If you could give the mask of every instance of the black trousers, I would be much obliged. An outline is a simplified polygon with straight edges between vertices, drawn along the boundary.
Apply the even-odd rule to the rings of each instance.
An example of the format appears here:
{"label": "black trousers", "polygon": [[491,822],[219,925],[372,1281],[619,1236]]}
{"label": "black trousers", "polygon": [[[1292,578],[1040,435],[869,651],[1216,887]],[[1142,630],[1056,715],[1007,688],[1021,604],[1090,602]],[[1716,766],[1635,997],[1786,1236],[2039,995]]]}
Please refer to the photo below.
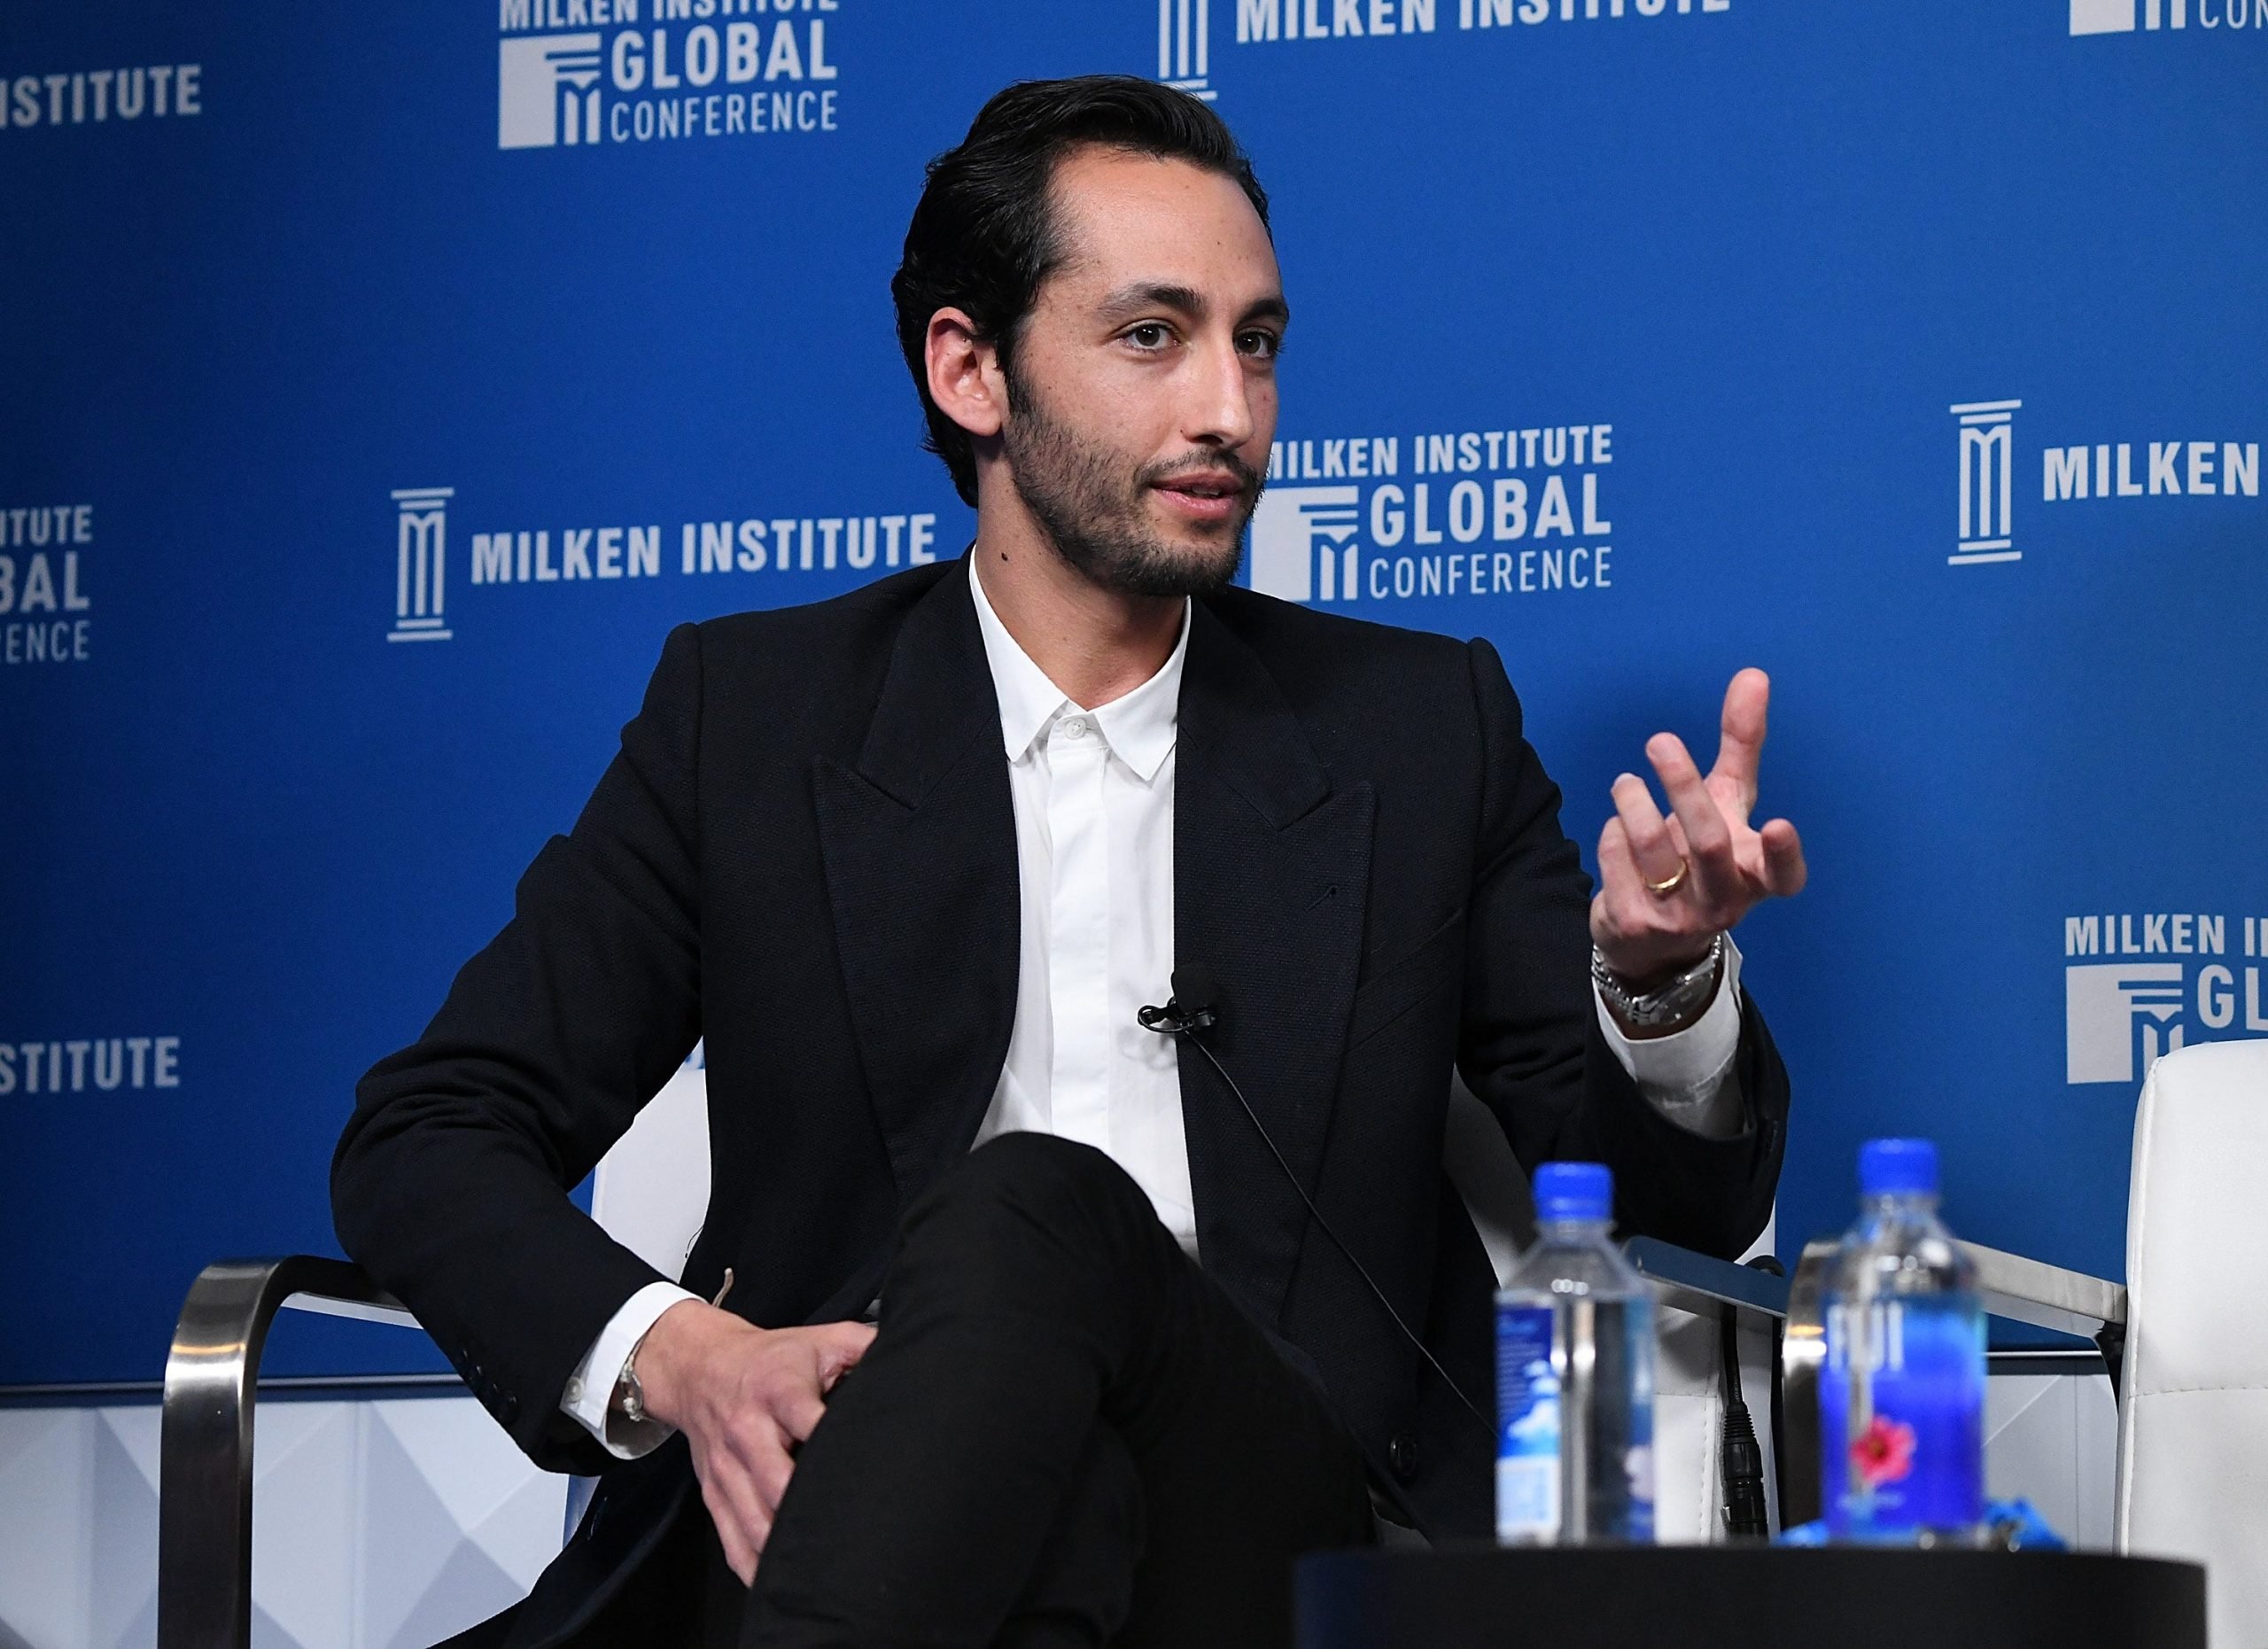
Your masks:
{"label": "black trousers", "polygon": [[1320,1393],[1177,1245],[1135,1182],[1103,1152],[1050,1135],[1005,1135],[972,1153],[909,1210],[873,1348],[830,1397],[828,1414],[803,1449],[752,1590],[741,1589],[708,1531],[705,1639],[759,1649],[1001,1645],[1019,1649],[1289,1645],[1292,1560],[1309,1551],[1371,1543],[1375,1531],[1360,1450]]}

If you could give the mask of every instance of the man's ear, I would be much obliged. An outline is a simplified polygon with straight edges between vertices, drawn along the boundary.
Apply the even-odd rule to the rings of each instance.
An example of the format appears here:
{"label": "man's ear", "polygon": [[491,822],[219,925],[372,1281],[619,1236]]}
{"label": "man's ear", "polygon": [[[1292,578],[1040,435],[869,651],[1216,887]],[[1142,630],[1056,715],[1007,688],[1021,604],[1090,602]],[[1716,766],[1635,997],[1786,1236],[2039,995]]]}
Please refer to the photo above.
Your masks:
{"label": "man's ear", "polygon": [[931,397],[948,417],[980,439],[998,434],[1006,417],[1006,385],[994,344],[979,339],[972,319],[961,309],[949,307],[938,309],[928,321],[925,342],[927,379]]}

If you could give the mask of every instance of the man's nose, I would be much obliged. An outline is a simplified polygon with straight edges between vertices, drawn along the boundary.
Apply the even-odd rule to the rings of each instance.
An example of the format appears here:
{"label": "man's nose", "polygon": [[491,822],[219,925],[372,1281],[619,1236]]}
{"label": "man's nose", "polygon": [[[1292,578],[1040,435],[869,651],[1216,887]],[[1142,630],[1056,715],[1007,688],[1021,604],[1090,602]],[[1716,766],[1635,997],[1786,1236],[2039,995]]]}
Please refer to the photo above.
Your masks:
{"label": "man's nose", "polygon": [[1192,352],[1186,435],[1192,441],[1231,447],[1239,447],[1250,439],[1256,427],[1250,373],[1232,338],[1208,338],[1203,346]]}

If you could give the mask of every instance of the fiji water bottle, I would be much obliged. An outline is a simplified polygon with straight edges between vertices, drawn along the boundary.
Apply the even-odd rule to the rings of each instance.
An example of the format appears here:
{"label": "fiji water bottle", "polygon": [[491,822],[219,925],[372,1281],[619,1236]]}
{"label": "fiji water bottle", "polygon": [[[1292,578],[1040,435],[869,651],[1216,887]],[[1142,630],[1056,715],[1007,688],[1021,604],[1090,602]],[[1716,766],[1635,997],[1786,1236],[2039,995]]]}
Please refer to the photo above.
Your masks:
{"label": "fiji water bottle", "polygon": [[1542,1164],[1533,1178],[1539,1236],[1495,1300],[1498,1383],[1497,1535],[1502,1544],[1542,1544],[1613,1541],[1650,1543],[1654,1539],[1652,1439],[1655,1336],[1652,1301],[1645,1283],[1612,1242],[1612,1176],[1600,1163]]}
{"label": "fiji water bottle", "polygon": [[1936,1148],[1926,1140],[1888,1139],[1868,1141],[1860,1151],[1861,1217],[1843,1240],[1825,1286],[1825,1360],[1819,1381],[1823,1507],[1829,1534],[1838,1539],[1923,1544],[1971,1544],[1983,1520],[1985,1343],[1984,1316],[1971,1267],[1937,1217],[1938,1182]]}

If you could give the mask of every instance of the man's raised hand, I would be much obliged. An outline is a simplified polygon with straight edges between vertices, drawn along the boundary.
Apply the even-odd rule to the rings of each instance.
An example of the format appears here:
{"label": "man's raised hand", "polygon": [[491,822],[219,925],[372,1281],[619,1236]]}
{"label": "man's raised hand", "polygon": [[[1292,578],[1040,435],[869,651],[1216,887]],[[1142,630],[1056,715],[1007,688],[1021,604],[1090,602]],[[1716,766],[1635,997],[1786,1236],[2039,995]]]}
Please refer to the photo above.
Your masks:
{"label": "man's raised hand", "polygon": [[1802,890],[1807,874],[1799,836],[1787,819],[1773,819],[1758,829],[1748,823],[1756,801],[1759,759],[1766,734],[1770,681],[1762,670],[1748,668],[1735,675],[1724,699],[1720,751],[1713,771],[1704,779],[1682,740],[1666,732],[1653,735],[1645,750],[1672,809],[1665,818],[1644,779],[1626,772],[1612,786],[1617,813],[1605,823],[1597,850],[1601,885],[1589,911],[1592,937],[1610,968],[1643,988],[1701,958],[1717,933],[1728,931],[1766,897],[1789,897]]}
{"label": "man's raised hand", "polygon": [[704,1500],[733,1572],[750,1584],[793,1469],[793,1452],[825,1416],[825,1394],[862,1357],[876,1330],[856,1321],[769,1331],[699,1301],[680,1301],[658,1318],[637,1350],[639,1382],[647,1412],[686,1433]]}

